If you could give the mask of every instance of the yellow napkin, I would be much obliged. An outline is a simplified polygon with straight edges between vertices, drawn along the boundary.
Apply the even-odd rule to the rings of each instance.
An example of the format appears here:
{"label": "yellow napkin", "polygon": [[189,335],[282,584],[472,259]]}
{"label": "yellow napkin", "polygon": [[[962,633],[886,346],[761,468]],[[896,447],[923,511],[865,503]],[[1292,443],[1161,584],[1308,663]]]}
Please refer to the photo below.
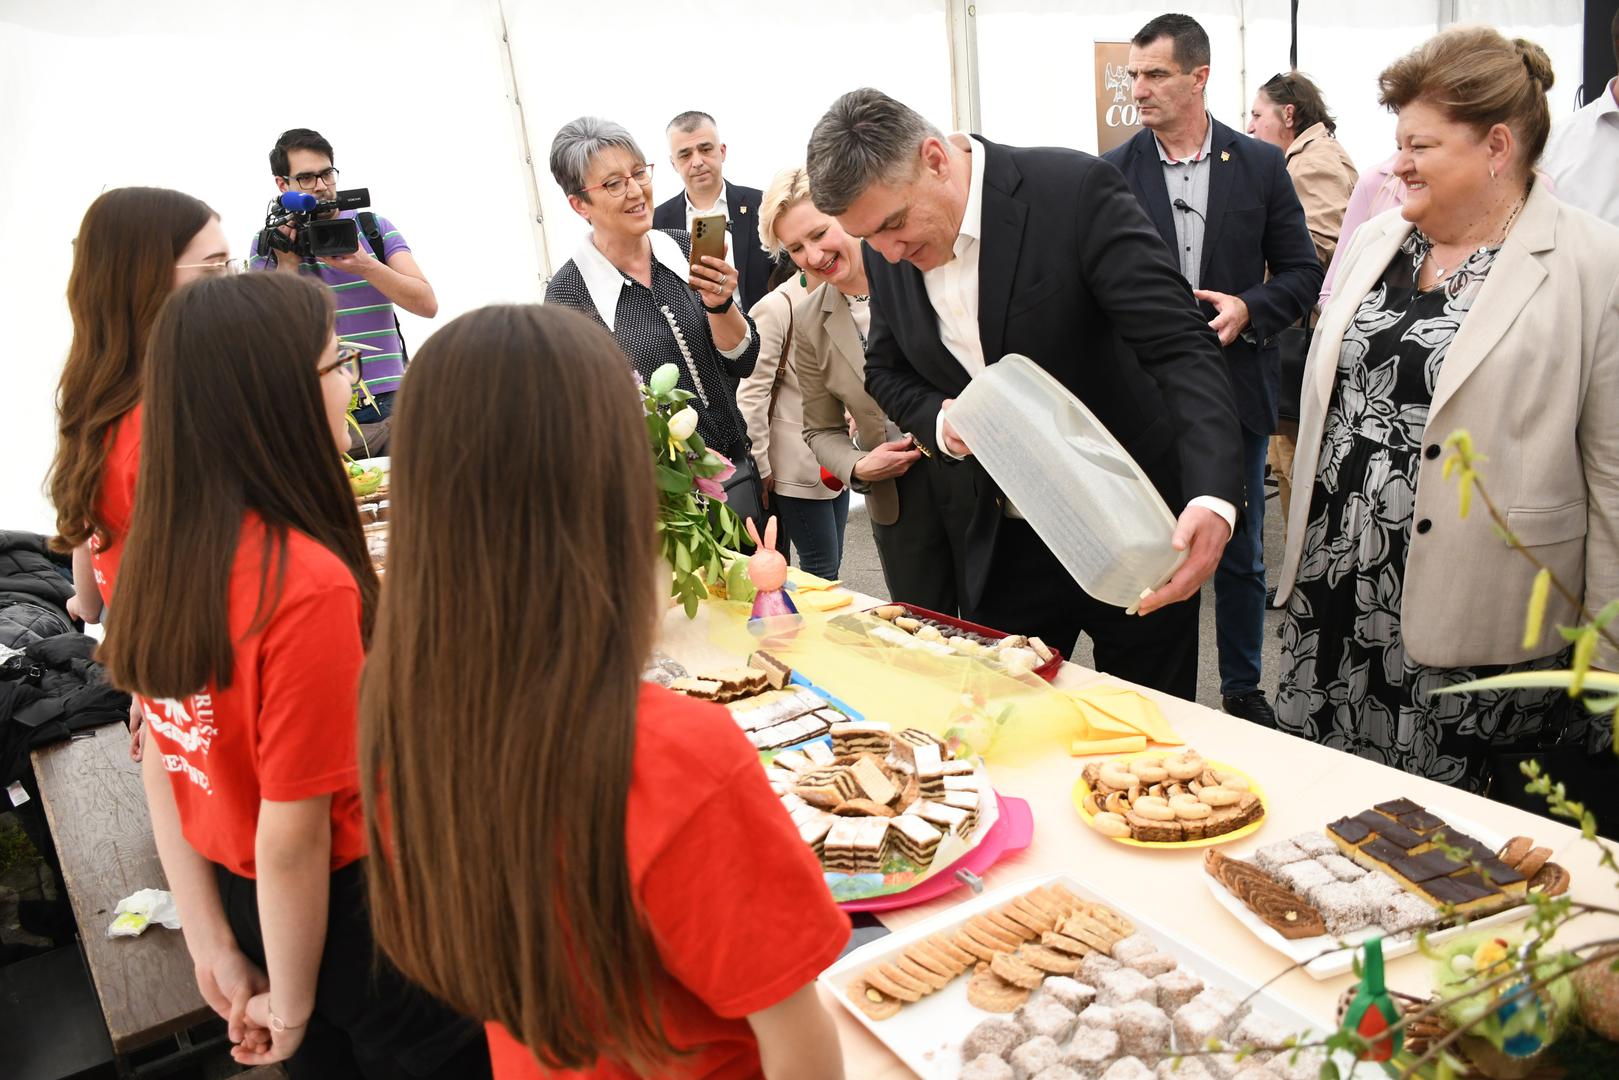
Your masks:
{"label": "yellow napkin", "polygon": [[831,589],[841,585],[840,581],[825,579],[803,571],[795,567],[790,567],[788,571],[788,581],[795,592],[805,592]]}
{"label": "yellow napkin", "polygon": [[820,591],[806,592],[802,588],[795,594],[794,603],[799,609],[813,611],[829,611],[849,605],[853,600],[853,594],[846,591],[836,593]]}
{"label": "yellow napkin", "polygon": [[1105,684],[1066,692],[1084,723],[1084,730],[1072,740],[1070,752],[1075,755],[1144,751],[1147,741],[1175,747],[1186,742],[1173,731],[1156,703],[1127,687]]}

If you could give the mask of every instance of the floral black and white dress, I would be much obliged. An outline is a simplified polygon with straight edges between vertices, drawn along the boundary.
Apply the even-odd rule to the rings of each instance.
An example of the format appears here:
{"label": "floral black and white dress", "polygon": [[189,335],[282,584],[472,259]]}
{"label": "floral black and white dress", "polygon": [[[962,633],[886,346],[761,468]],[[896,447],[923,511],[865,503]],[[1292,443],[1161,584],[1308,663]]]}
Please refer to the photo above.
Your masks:
{"label": "floral black and white dress", "polygon": [[1474,792],[1486,788],[1489,748],[1533,743],[1542,729],[1561,731],[1560,741],[1597,740],[1596,729],[1560,690],[1533,690],[1433,696],[1432,690],[1504,672],[1567,667],[1568,651],[1520,664],[1451,668],[1428,667],[1409,658],[1402,643],[1400,613],[1419,462],[1430,405],[1445,355],[1495,260],[1495,249],[1475,251],[1441,286],[1425,292],[1416,288],[1416,272],[1431,245],[1420,232],[1413,232],[1359,308],[1343,338],[1313,491],[1300,565],[1283,624],[1284,655],[1276,710],[1282,731]]}

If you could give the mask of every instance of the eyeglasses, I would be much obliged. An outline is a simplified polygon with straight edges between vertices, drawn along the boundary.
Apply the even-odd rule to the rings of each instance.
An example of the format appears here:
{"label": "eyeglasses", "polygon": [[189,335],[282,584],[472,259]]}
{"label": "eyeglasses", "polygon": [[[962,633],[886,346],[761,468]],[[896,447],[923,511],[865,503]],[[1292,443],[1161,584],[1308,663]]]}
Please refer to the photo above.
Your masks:
{"label": "eyeglasses", "polygon": [[291,176],[284,176],[280,178],[294,184],[302,190],[308,191],[312,190],[322,183],[335,185],[340,174],[336,167],[329,167],[318,172],[310,173],[302,173]]}
{"label": "eyeglasses", "polygon": [[176,269],[198,269],[219,276],[238,274],[244,272],[245,264],[243,260],[237,259],[228,259],[220,261],[189,264],[176,264]]}
{"label": "eyeglasses", "polygon": [[645,164],[638,167],[627,175],[613,176],[600,183],[579,189],[577,195],[599,188],[605,190],[607,194],[613,197],[623,196],[629,182],[633,181],[642,187],[648,187],[652,181],[653,165]]}
{"label": "eyeglasses", "polygon": [[338,371],[345,375],[351,383],[358,382],[360,377],[360,366],[361,350],[353,347],[340,344],[338,348],[338,359],[333,363],[317,369],[317,374],[322,377],[333,371]]}

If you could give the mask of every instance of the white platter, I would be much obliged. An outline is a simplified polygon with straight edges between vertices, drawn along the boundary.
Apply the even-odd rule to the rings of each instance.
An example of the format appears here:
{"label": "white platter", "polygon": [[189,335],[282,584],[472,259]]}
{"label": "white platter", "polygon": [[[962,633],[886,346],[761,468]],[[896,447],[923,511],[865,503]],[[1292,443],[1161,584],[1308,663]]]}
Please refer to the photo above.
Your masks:
{"label": "white platter", "polygon": [[[1046,875],[1017,882],[979,896],[852,951],[819,977],[844,1007],[919,1076],[929,1080],[954,1080],[961,1068],[960,1045],[977,1023],[994,1015],[967,1002],[968,975],[959,976],[945,988],[904,1007],[898,1014],[883,1021],[872,1021],[845,995],[846,986],[872,965],[888,961],[921,939],[962,924],[972,917],[1042,885],[1056,881],[1084,899],[1106,904],[1133,920],[1137,933],[1151,939],[1160,949],[1202,979],[1206,985],[1248,995],[1255,985],[1151,920],[1135,914],[1109,899],[1105,893],[1065,875]],[[1253,997],[1252,1010],[1289,1027],[1302,1038],[1309,1031],[1317,1037],[1332,1029],[1329,1017],[1311,1017],[1267,991]],[[1348,1059],[1341,1063],[1344,1076],[1348,1074]]]}
{"label": "white platter", "polygon": [[[1205,872],[1201,874],[1214,898],[1263,943],[1298,963],[1315,979],[1322,980],[1350,972],[1356,950],[1338,948],[1340,942],[1358,945],[1380,931],[1372,927],[1363,928],[1338,939],[1328,935],[1294,939],[1285,938],[1221,885],[1214,877]],[[1473,920],[1467,924],[1427,934],[1429,944],[1440,944],[1465,932],[1515,922],[1526,917],[1529,910],[1527,904],[1520,904]],[[1495,850],[1500,850],[1506,839],[1493,830],[1440,808],[1427,808],[1450,825]],[[1408,933],[1384,937],[1382,949],[1385,961],[1417,951],[1415,936]],[[1251,861],[1255,848],[1227,853],[1232,857]]]}

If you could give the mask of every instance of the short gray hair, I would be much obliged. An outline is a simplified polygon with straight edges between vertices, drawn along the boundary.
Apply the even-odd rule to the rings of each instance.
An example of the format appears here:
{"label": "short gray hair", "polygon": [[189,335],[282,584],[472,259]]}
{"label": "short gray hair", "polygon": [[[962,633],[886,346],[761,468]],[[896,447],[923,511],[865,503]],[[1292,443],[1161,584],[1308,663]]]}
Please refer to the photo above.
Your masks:
{"label": "short gray hair", "polygon": [[833,217],[840,215],[873,184],[910,179],[918,166],[920,145],[929,137],[943,138],[942,134],[916,111],[877,90],[863,87],[839,97],[815,126],[805,153],[813,201],[818,210]]}
{"label": "short gray hair", "polygon": [[633,155],[639,164],[646,164],[646,158],[627,129],[617,123],[597,117],[584,116],[565,124],[554,137],[549,156],[549,165],[552,176],[565,193],[571,195],[580,193],[595,156],[603,150],[615,147],[623,148]]}
{"label": "short gray hair", "polygon": [[688,110],[676,115],[666,126],[666,132],[678,130],[683,133],[689,133],[695,131],[705,123],[717,130],[717,123],[711,115],[699,110]]}

